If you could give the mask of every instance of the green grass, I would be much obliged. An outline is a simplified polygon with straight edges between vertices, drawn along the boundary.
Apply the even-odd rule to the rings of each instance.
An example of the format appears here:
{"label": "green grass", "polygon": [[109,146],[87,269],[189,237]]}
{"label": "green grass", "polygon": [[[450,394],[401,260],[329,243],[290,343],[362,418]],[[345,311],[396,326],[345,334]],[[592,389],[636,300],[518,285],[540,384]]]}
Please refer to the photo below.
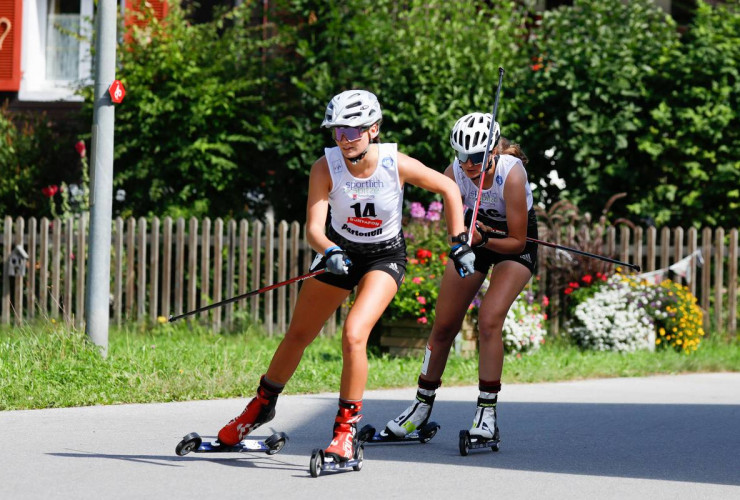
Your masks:
{"label": "green grass", "polygon": [[[48,408],[107,404],[161,402],[251,396],[262,373],[266,370],[279,339],[265,337],[257,328],[248,328],[240,334],[216,335],[203,328],[166,325],[112,329],[109,336],[108,356],[104,360],[82,332],[74,332],[57,324],[39,323],[0,331],[0,410]],[[538,352],[520,357],[508,355],[504,368],[504,383],[532,383],[603,377],[624,377],[692,372],[740,371],[740,341],[715,334],[703,341],[697,352],[687,355],[669,351],[629,353],[583,352],[561,340],[550,341]],[[289,394],[338,391],[341,368],[340,339],[320,337],[306,350],[303,360],[285,392]],[[368,389],[414,386],[419,373],[420,358],[397,358],[371,353]],[[444,377],[446,386],[477,383],[477,360],[451,356]]]}

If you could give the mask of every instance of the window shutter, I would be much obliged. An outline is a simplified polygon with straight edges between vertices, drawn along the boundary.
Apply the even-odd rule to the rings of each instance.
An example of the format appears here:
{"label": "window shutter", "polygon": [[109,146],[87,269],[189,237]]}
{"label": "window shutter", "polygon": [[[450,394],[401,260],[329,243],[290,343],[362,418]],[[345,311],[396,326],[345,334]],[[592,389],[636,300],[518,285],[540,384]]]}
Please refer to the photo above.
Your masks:
{"label": "window shutter", "polygon": [[[144,12],[146,8],[151,8],[156,19],[161,20],[168,14],[168,5],[167,0],[132,0],[126,4],[125,23],[125,27],[136,26],[141,26],[145,24],[145,20],[138,18],[137,13]],[[129,39],[128,29],[127,29],[126,38]]]}
{"label": "window shutter", "polygon": [[20,87],[21,73],[20,65],[21,63],[21,42],[22,0],[3,0],[0,4],[0,91],[18,91]]}

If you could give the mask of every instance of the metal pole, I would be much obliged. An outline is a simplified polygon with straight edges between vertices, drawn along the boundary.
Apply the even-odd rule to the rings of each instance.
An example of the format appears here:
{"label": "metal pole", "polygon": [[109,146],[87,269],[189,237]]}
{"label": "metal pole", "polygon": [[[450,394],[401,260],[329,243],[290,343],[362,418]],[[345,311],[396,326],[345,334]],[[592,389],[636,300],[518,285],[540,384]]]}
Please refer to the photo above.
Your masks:
{"label": "metal pole", "polygon": [[112,216],[114,122],[114,106],[107,90],[115,79],[117,4],[116,0],[99,0],[96,22],[96,58],[94,108],[92,131],[90,202],[89,260],[86,291],[86,331],[93,343],[99,346],[103,357],[107,356],[109,317],[111,234]]}

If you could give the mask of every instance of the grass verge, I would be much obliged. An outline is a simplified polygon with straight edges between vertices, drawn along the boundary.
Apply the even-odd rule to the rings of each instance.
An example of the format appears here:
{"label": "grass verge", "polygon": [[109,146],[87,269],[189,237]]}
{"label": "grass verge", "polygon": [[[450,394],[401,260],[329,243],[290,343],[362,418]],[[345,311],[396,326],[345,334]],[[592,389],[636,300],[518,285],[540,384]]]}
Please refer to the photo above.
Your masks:
{"label": "grass verge", "polygon": [[[162,402],[251,396],[262,373],[266,370],[280,339],[266,337],[257,328],[251,327],[238,334],[213,335],[205,328],[165,324],[149,328],[131,327],[110,330],[108,357],[104,360],[82,332],[72,331],[58,324],[40,323],[0,331],[0,410],[31,409],[109,404]],[[715,334],[703,341],[696,353],[686,355],[671,351],[620,353],[582,351],[558,339],[545,344],[537,353],[521,356],[506,356],[503,383],[531,383],[605,377],[626,377],[694,372],[740,371],[740,341]],[[305,352],[302,362],[286,390],[286,394],[338,391],[342,363],[340,338],[319,337]],[[420,358],[396,358],[370,352],[368,389],[414,387],[419,372]],[[464,359],[452,355],[444,376],[445,386],[477,384],[478,359]]]}

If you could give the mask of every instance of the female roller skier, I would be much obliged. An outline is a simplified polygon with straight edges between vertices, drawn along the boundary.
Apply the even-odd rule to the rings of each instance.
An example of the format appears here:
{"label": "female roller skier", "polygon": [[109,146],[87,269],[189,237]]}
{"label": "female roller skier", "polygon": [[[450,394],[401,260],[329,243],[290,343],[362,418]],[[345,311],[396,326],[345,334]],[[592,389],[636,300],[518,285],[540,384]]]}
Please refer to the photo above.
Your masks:
{"label": "female roller skier", "polygon": [[[509,308],[533,275],[537,258],[537,244],[526,241],[526,237],[537,238],[537,222],[533,207],[533,200],[525,168],[527,158],[518,146],[501,137],[499,124],[495,122],[492,159],[483,177],[483,188],[472,245],[475,256],[475,273],[464,280],[448,266],[444,273],[436,307],[436,319],[429,338],[418,382],[418,389],[415,401],[397,417],[386,424],[386,433],[402,437],[427,423],[430,416],[436,392],[439,387],[453,341],[461,326],[468,308],[489,272],[489,287],[482,300],[478,316],[479,344],[479,396],[470,436],[491,440],[497,433],[496,414],[497,397],[500,390],[504,356],[502,329]],[[492,115],[476,112],[464,116],[455,123],[449,139],[457,157],[444,173],[456,182],[466,210],[466,220],[469,224],[478,194],[481,169],[492,119]],[[487,232],[492,229],[503,231],[508,236],[490,239]]]}
{"label": "female roller skier", "polygon": [[[325,149],[325,154],[314,163],[310,171],[307,211],[307,240],[325,264],[327,272],[303,282],[289,327],[257,389],[257,393],[241,414],[224,426],[218,434],[219,442],[234,445],[256,428],[274,417],[277,398],[297,368],[305,349],[316,337],[327,320],[356,287],[355,299],[344,324],[342,334],[343,365],[339,398],[339,407],[334,423],[333,438],[324,453],[338,461],[348,460],[354,456],[356,425],[359,420],[368,369],[366,347],[371,330],[396,293],[405,275],[406,251],[401,225],[404,184],[409,183],[442,195],[444,200],[446,221],[453,245],[449,254],[460,277],[474,272],[474,254],[464,240],[465,229],[458,189],[452,179],[397,151],[396,144],[380,142],[381,108],[375,95],[365,90],[349,90],[336,95],[328,104],[322,126],[330,129],[336,147]],[[331,222],[325,227],[328,212]]]}

